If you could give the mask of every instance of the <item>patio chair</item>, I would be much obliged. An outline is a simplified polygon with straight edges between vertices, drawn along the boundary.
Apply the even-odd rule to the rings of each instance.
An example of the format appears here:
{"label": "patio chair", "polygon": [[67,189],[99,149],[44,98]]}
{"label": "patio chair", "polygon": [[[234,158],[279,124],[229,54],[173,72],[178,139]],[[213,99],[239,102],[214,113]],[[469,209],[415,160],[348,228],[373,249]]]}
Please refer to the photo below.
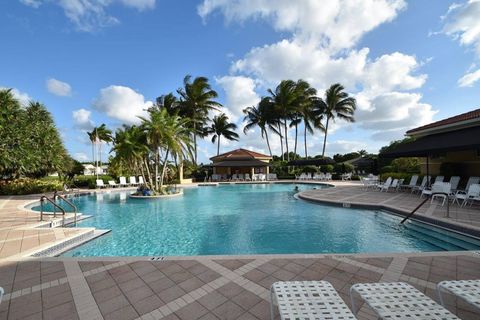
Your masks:
{"label": "patio chair", "polygon": [[466,185],[464,189],[461,189],[457,191],[467,192],[469,188],[472,184],[479,184],[480,182],[480,177],[472,176],[468,179],[468,180]]}
{"label": "patio chair", "polygon": [[103,180],[101,179],[97,179],[96,182],[96,187],[99,188],[106,188],[107,186],[105,185]]}
{"label": "patio chair", "polygon": [[346,174],[342,174],[342,181],[344,181],[351,180],[352,176],[352,173],[344,173]]}
{"label": "patio chair", "polygon": [[403,181],[404,180],[394,179],[391,184],[390,187],[389,185],[386,191],[388,192],[391,189],[393,189],[393,191],[398,191],[399,187]]}
{"label": "patio chair", "polygon": [[417,192],[421,192],[425,189],[427,184],[427,180],[431,180],[430,178],[432,177],[428,176],[424,176],[422,180],[420,185],[418,186],[414,186],[413,185],[411,193]]}
{"label": "patio chair", "polygon": [[123,187],[129,186],[128,185],[125,177],[120,177],[119,180],[119,185]]}
{"label": "patio chair", "polygon": [[451,281],[443,281],[437,284],[437,291],[441,304],[445,306],[444,296],[443,296],[442,292],[447,292],[459,298],[468,304],[469,304],[480,311],[480,280],[453,280]]}
{"label": "patio chair", "polygon": [[440,182],[444,182],[444,176],[436,176],[433,182],[433,183]]}
{"label": "patio chair", "polygon": [[460,181],[460,176],[452,176],[449,182],[451,186],[451,189],[452,193],[455,193],[458,187],[458,185]]}
{"label": "patio chair", "polygon": [[[423,197],[423,195],[430,196],[431,196],[431,202],[432,204],[435,199],[439,198],[443,199],[442,203],[442,207],[444,205],[446,201],[449,201],[449,197],[451,193],[451,184],[448,182],[437,182],[433,184],[431,189],[429,190],[426,189],[422,191],[421,197]],[[436,193],[445,193],[443,194],[434,194]]]}
{"label": "patio chair", "polygon": [[113,180],[109,180],[108,183],[109,186],[114,188],[118,186],[118,184]]}
{"label": "patio chair", "polygon": [[355,302],[355,294],[359,296],[378,316],[381,319],[415,319],[432,320],[436,319],[449,320],[458,320],[459,318],[412,286],[406,283],[400,282],[394,282],[392,283],[365,283],[353,285],[350,290],[350,296],[352,304],[352,310],[355,315],[358,311]]}
{"label": "patio chair", "polygon": [[139,175],[138,180],[139,185],[141,185],[145,184],[143,177],[144,176],[140,176]]}
{"label": "patio chair", "polygon": [[244,179],[246,181],[250,181],[253,179],[250,178],[250,174],[246,173]]}
{"label": "patio chair", "polygon": [[136,180],[136,177],[134,176],[130,176],[129,179],[129,184],[133,186],[139,185],[138,184]]}
{"label": "patio chair", "polygon": [[268,180],[270,181],[274,181],[278,180],[277,178],[277,174],[275,173],[271,173],[269,174],[268,175]]}
{"label": "patio chair", "polygon": [[[464,191],[457,191],[457,192],[453,201],[455,203],[456,201],[458,205],[465,206],[468,202],[472,202],[476,200],[480,197],[480,184],[471,184],[466,192]],[[462,203],[460,203],[460,200],[462,200]]]}
{"label": "patio chair", "polygon": [[332,179],[332,174],[330,173],[326,173],[325,176],[325,180],[327,181],[331,181]]}
{"label": "patio chair", "polygon": [[386,181],[382,184],[378,185],[378,187],[380,190],[381,193],[383,190],[388,191],[388,190],[392,183],[392,178],[390,177],[388,177]]}
{"label": "patio chair", "polygon": [[409,184],[402,184],[401,183],[400,188],[405,189],[411,189],[415,186],[416,186],[418,179],[418,175],[413,175],[410,180]]}
{"label": "patio chair", "polygon": [[329,282],[325,281],[290,281],[286,282],[277,282],[273,283],[270,290],[271,298],[271,319],[274,320],[274,301],[278,303],[278,308],[281,320],[332,319],[356,319],[356,318]]}
{"label": "patio chair", "polygon": [[307,173],[306,178],[306,180],[312,180],[312,174],[311,173]]}
{"label": "patio chair", "polygon": [[244,181],[244,174],[238,174],[237,176],[239,181]]}

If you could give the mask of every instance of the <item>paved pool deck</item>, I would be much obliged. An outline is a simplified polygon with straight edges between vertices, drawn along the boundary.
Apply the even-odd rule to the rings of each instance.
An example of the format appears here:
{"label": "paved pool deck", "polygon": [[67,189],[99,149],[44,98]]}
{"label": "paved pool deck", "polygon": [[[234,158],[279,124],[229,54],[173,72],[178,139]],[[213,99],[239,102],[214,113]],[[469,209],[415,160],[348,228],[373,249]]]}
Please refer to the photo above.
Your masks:
{"label": "paved pool deck", "polygon": [[[51,228],[48,223],[58,223],[60,218],[50,218],[45,222],[40,222],[38,213],[26,210],[22,207],[39,196],[22,197],[0,197],[0,284],[5,290],[6,294],[0,306],[0,319],[151,319],[186,320],[270,320],[269,288],[273,282],[281,280],[328,280],[350,307],[349,289],[353,283],[387,281],[406,281],[437,301],[435,286],[441,280],[480,279],[480,254],[472,251],[398,254],[308,255],[205,256],[201,257],[150,257],[32,258],[31,254],[47,247],[78,237],[86,228]],[[410,210],[419,200],[418,196],[405,193],[384,193],[363,190],[357,183],[333,182],[336,188],[305,191],[300,195],[310,200],[335,205],[364,205],[391,206],[400,212]],[[452,206],[448,219],[444,208],[434,203],[422,209],[419,214],[442,221],[476,228],[480,223],[478,207],[459,208]],[[462,319],[480,319],[480,312],[449,296],[448,308]],[[373,312],[362,304],[358,319],[375,319]]]}

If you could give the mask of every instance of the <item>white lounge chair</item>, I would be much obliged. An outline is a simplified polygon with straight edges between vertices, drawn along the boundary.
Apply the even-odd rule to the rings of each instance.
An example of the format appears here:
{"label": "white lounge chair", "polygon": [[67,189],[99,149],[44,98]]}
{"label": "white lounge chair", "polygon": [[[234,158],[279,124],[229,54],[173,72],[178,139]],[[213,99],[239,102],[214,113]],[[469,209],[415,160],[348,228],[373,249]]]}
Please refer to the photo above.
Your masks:
{"label": "white lounge chair", "polygon": [[237,176],[239,181],[243,181],[244,179],[244,174],[238,174]]}
{"label": "white lounge chair", "polygon": [[411,189],[416,186],[418,179],[418,175],[413,175],[410,180],[409,184],[402,184],[401,183],[400,188],[405,189]]}
{"label": "white lounge chair", "polygon": [[352,176],[352,173],[344,173],[346,174],[342,174],[342,181],[344,181],[351,180]]}
{"label": "white lounge chair", "polygon": [[115,181],[111,180],[109,180],[108,183],[109,186],[114,188],[118,186],[118,185]]}
{"label": "white lounge chair", "polygon": [[138,184],[136,180],[136,177],[134,176],[130,176],[129,179],[129,184],[133,186],[139,185]]}
{"label": "white lounge chair", "polygon": [[231,181],[238,181],[238,177],[237,174],[232,174]]}
{"label": "white lounge chair", "polygon": [[433,182],[433,183],[440,182],[444,182],[444,176],[436,176]]}
{"label": "white lounge chair", "polygon": [[388,192],[391,189],[395,190],[393,191],[398,191],[399,187],[402,182],[398,179],[394,179],[391,184],[390,187],[389,185],[386,191]]}
{"label": "white lounge chair", "polygon": [[252,180],[250,176],[250,174],[246,173],[244,178],[246,182],[247,181],[252,181]]}
{"label": "white lounge chair", "polygon": [[351,287],[350,292],[353,313],[356,314],[358,310],[354,300],[356,294],[377,314],[380,319],[412,319],[432,320],[436,319],[449,320],[460,320],[456,316],[439,304],[409,284],[401,282],[395,282],[391,283],[370,283],[356,284]]}
{"label": "white lounge chair", "polygon": [[458,185],[460,181],[460,176],[452,176],[449,181],[451,186],[451,189],[453,193],[457,191]]}
{"label": "white lounge chair", "polygon": [[480,197],[480,184],[471,184],[466,192],[464,191],[457,191],[457,192],[453,201],[462,206],[466,206],[465,205],[470,202],[474,202],[472,200],[477,198]]}
{"label": "white lounge chair", "polygon": [[325,180],[327,181],[331,181],[332,179],[332,174],[330,173],[326,173],[325,176]]}
{"label": "white lounge chair", "polygon": [[378,187],[380,190],[381,193],[383,190],[388,191],[388,190],[392,183],[392,178],[390,177],[388,177],[386,181],[382,184],[378,185]]}
{"label": "white lounge chair", "polygon": [[103,180],[101,179],[97,179],[96,182],[96,187],[99,188],[106,188],[107,186],[105,185]]}
{"label": "white lounge chair", "polygon": [[442,292],[447,292],[454,295],[469,304],[475,308],[480,311],[480,280],[454,280],[450,281],[443,281],[437,284],[437,290],[440,301],[443,306],[445,306],[444,296],[443,296]]}
{"label": "white lounge chair", "polygon": [[271,319],[274,320],[274,301],[277,302],[279,312],[281,320],[287,320],[342,319],[356,319],[356,318],[329,282],[325,281],[290,281],[286,282],[274,282],[270,290],[271,298]]}
{"label": "white lounge chair", "polygon": [[427,183],[427,180],[430,180],[430,176],[424,176],[422,180],[420,185],[412,187],[412,193],[417,192],[417,191],[421,193],[426,187]]}
{"label": "white lounge chair", "polygon": [[119,184],[121,187],[125,187],[129,185],[128,184],[125,177],[120,177],[119,180]]}
{"label": "white lounge chair", "polygon": [[[449,197],[451,192],[451,184],[448,182],[437,182],[432,185],[432,186],[431,190],[424,190],[422,191],[422,195],[431,196],[431,202],[432,204],[435,199],[439,198],[443,199],[442,203],[442,207],[444,205],[446,201],[449,201]],[[439,193],[445,193],[443,194],[437,194]]]}
{"label": "white lounge chair", "polygon": [[139,185],[141,185],[145,184],[143,177],[144,176],[139,176],[138,179],[139,183],[138,181]]}
{"label": "white lounge chair", "polygon": [[470,185],[475,184],[479,184],[480,182],[480,177],[472,176],[468,179],[466,186],[465,185],[465,189],[461,189],[457,190],[460,191],[467,192],[470,186]]}
{"label": "white lounge chair", "polygon": [[268,179],[269,181],[273,181],[278,180],[277,178],[277,174],[275,173],[269,173],[268,175]]}

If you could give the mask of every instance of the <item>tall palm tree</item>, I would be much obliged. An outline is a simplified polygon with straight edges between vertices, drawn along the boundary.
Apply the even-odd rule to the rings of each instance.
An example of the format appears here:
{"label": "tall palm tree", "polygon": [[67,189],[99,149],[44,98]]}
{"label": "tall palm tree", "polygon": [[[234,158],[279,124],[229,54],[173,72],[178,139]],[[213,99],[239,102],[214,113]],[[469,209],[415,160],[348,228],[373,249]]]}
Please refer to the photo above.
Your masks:
{"label": "tall palm tree", "polygon": [[194,163],[197,164],[197,136],[203,137],[206,136],[206,132],[205,127],[208,120],[208,112],[212,110],[218,110],[222,105],[215,100],[218,96],[217,92],[213,90],[208,82],[208,78],[204,77],[198,77],[191,81],[191,76],[187,75],[184,79],[184,87],[177,90],[177,92],[180,96],[180,116],[190,119],[189,124],[192,130],[194,147]]}
{"label": "tall palm tree", "polygon": [[98,138],[99,146],[99,164],[101,167],[102,163],[102,141],[108,143],[109,143],[113,141],[112,132],[111,130],[107,128],[105,124],[102,124],[100,127],[96,128],[97,140]]}
{"label": "tall palm tree", "polygon": [[245,114],[244,121],[248,121],[247,122],[243,130],[244,134],[247,134],[248,131],[256,126],[260,127],[262,138],[265,138],[270,155],[273,157],[269,141],[268,129],[275,133],[281,136],[280,132],[276,128],[276,121],[274,113],[274,107],[269,98],[262,98],[258,105],[245,108],[242,112]]}
{"label": "tall palm tree", "polygon": [[325,95],[325,100],[320,100],[321,107],[324,111],[324,115],[326,119],[325,131],[323,149],[322,156],[324,156],[326,147],[326,143],[328,132],[329,124],[330,120],[335,121],[336,118],[342,119],[349,122],[354,122],[355,120],[353,116],[356,109],[356,101],[354,97],[349,97],[348,93],[344,92],[344,88],[341,84],[337,83],[332,85],[326,90]]}
{"label": "tall palm tree", "polygon": [[[289,156],[288,135],[288,128],[287,123],[290,118],[291,120],[294,110],[295,103],[296,97],[296,83],[292,80],[282,80],[279,85],[275,89],[275,91],[268,89],[268,93],[270,94],[270,98],[276,109],[280,118],[279,127],[281,122],[284,127],[284,134],[287,157],[287,161],[291,160]],[[283,151],[282,153],[282,160],[283,158]]]}
{"label": "tall palm tree", "polygon": [[96,150],[96,144],[98,140],[98,134],[97,132],[98,128],[96,127],[94,127],[91,132],[87,132],[87,134],[92,145],[92,161],[95,166],[95,168],[97,167]]}
{"label": "tall palm tree", "polygon": [[208,129],[208,133],[213,134],[212,139],[212,143],[217,142],[217,155],[219,155],[220,147],[220,140],[222,135],[226,140],[234,141],[238,141],[239,135],[234,131],[237,129],[237,125],[233,123],[229,122],[228,116],[223,113],[213,117],[211,126]]}
{"label": "tall palm tree", "polygon": [[299,112],[301,114],[304,126],[304,140],[305,158],[309,157],[308,156],[307,139],[307,133],[312,134],[314,133],[314,129],[318,129],[323,132],[326,130],[322,122],[324,114],[323,108],[319,98],[314,96],[309,99],[309,101],[300,105]]}

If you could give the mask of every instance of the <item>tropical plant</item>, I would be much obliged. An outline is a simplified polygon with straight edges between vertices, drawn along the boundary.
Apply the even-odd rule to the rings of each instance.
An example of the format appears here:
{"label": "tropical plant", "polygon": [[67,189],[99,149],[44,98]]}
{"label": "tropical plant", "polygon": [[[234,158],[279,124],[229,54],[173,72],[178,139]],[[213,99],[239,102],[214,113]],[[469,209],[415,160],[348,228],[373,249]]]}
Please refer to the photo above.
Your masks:
{"label": "tropical plant", "polygon": [[180,96],[180,108],[179,115],[183,118],[188,119],[188,124],[193,135],[194,153],[194,163],[197,164],[197,136],[204,137],[208,134],[205,128],[208,120],[208,112],[214,110],[218,110],[222,105],[215,100],[218,96],[217,92],[213,90],[208,82],[208,78],[204,77],[198,77],[191,81],[191,76],[187,75],[184,79],[184,87],[177,90],[177,92]]}
{"label": "tropical plant", "polygon": [[349,97],[348,93],[344,92],[344,88],[341,84],[337,83],[332,85],[326,90],[325,95],[325,100],[320,100],[319,104],[324,113],[326,119],[324,139],[322,154],[323,157],[325,154],[328,131],[330,121],[335,121],[336,117],[337,118],[350,122],[354,122],[354,118],[353,116],[356,109],[356,101],[353,97]]}
{"label": "tropical plant", "polygon": [[167,110],[167,112],[171,115],[177,114],[178,115],[181,110],[180,111],[180,106],[179,102],[177,98],[173,93],[168,93],[170,94],[160,96],[156,99],[156,103],[155,107],[159,108],[163,108]]}
{"label": "tropical plant", "polygon": [[99,164],[101,167],[102,163],[102,142],[109,143],[113,141],[112,132],[111,130],[107,128],[105,124],[103,124],[99,127],[98,127],[96,131],[99,143]]}
{"label": "tropical plant", "polygon": [[11,90],[0,90],[0,176],[9,178],[30,177],[40,177],[52,172],[62,173],[67,169],[69,157],[61,139],[52,117],[44,105],[38,102],[31,102],[24,106],[15,98]]}
{"label": "tropical plant", "polygon": [[220,152],[220,142],[222,135],[226,139],[232,141],[238,141],[239,135],[234,131],[237,129],[237,125],[233,123],[229,122],[228,116],[223,113],[213,117],[211,126],[208,129],[209,134],[213,134],[212,139],[212,143],[217,142],[217,156]]}
{"label": "tropical plant", "polygon": [[277,130],[276,125],[277,121],[274,114],[274,107],[269,98],[268,97],[261,99],[257,106],[248,107],[243,110],[244,115],[245,113],[244,121],[248,121],[247,122],[243,130],[244,134],[247,134],[247,132],[257,126],[260,128],[262,138],[265,138],[270,155],[273,156],[272,153],[269,140],[268,129],[281,137],[281,133]]}
{"label": "tropical plant", "polygon": [[[278,126],[280,132],[280,126],[283,125],[284,129],[284,134],[285,144],[287,156],[287,161],[289,161],[288,127],[287,123],[289,119],[292,119],[294,113],[296,102],[297,97],[296,90],[296,83],[292,80],[282,80],[279,85],[275,89],[275,91],[268,89],[269,97],[271,102],[274,106],[279,117]],[[281,146],[282,144],[282,137],[280,136]],[[282,147],[282,158],[283,156],[283,145]]]}

